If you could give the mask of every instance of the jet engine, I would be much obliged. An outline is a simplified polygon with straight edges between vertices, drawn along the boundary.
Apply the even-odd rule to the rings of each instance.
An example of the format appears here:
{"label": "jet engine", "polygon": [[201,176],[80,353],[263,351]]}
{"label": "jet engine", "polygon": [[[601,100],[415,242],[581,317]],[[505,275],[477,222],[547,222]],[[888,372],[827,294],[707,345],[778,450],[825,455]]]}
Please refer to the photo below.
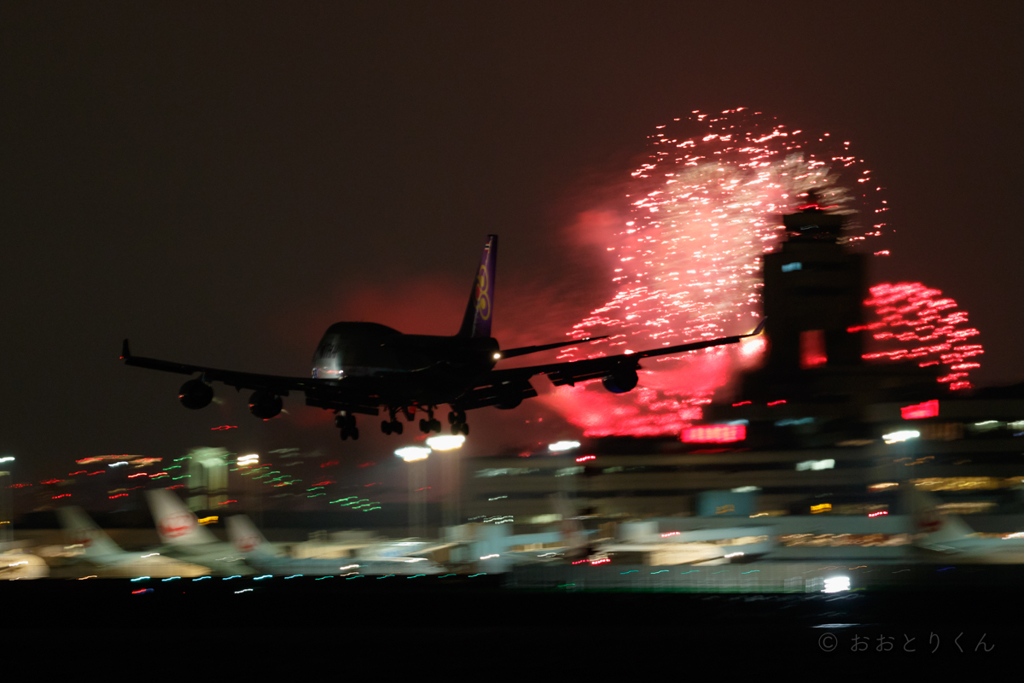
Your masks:
{"label": "jet engine", "polygon": [[265,419],[269,419],[275,417],[281,412],[283,405],[281,397],[268,391],[260,390],[253,393],[250,399],[249,406],[251,413],[258,418]]}
{"label": "jet engine", "polygon": [[603,378],[602,381],[604,388],[610,392],[618,394],[629,392],[638,385],[638,375],[635,369],[629,368],[619,368],[609,375]]}
{"label": "jet engine", "polygon": [[197,378],[184,383],[180,389],[179,398],[182,404],[189,409],[200,409],[209,405],[213,398],[214,393],[212,387],[201,380],[201,379]]}
{"label": "jet engine", "polygon": [[501,387],[498,392],[498,400],[496,407],[503,410],[510,410],[519,406],[522,402],[525,394],[532,388],[528,381],[520,385],[511,384],[506,384]]}

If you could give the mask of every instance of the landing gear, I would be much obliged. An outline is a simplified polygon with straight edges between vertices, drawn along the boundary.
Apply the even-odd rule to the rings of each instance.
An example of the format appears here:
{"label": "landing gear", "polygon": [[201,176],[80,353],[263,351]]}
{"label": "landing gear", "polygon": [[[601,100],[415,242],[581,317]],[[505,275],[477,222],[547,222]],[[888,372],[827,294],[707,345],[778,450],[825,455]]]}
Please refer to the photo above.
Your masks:
{"label": "landing gear", "polygon": [[339,411],[335,417],[335,424],[340,430],[340,435],[342,440],[347,440],[350,436],[353,440],[357,440],[359,436],[359,431],[356,425],[355,415]]}
{"label": "landing gear", "polygon": [[469,427],[466,421],[465,411],[457,410],[449,412],[448,417],[448,421],[450,425],[450,430],[452,435],[462,434],[468,437],[469,431]]}
{"label": "landing gear", "polygon": [[382,432],[389,435],[393,433],[401,435],[403,432],[403,424],[396,419],[396,415],[397,409],[393,408],[389,408],[390,420],[382,421],[381,426]]}
{"label": "landing gear", "polygon": [[431,407],[427,409],[428,418],[420,420],[419,425],[421,432],[426,433],[434,432],[439,433],[441,429],[441,425],[439,421],[435,419],[433,413],[435,408]]}

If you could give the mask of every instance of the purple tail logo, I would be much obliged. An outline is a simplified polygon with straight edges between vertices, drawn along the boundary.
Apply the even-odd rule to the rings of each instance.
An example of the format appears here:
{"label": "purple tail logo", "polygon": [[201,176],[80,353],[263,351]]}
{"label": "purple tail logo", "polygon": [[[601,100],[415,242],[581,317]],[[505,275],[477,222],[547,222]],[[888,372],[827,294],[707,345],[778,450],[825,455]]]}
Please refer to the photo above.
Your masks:
{"label": "purple tail logo", "polygon": [[495,269],[497,249],[497,235],[490,235],[484,248],[480,266],[477,272],[463,321],[458,336],[479,337],[491,337],[491,320],[493,308]]}

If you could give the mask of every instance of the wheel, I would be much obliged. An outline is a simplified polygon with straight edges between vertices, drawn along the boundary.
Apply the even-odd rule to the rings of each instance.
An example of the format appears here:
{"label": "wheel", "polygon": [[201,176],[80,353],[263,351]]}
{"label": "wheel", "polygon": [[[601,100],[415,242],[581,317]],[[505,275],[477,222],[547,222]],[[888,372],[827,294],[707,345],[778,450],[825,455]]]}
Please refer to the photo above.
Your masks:
{"label": "wheel", "polygon": [[419,423],[420,431],[424,433],[430,433],[432,426],[427,423],[429,422],[425,419],[421,419]]}
{"label": "wheel", "polygon": [[461,425],[456,423],[452,423],[451,426],[450,430],[452,435],[456,435],[460,433],[461,429]]}
{"label": "wheel", "polygon": [[431,430],[439,434],[441,430],[441,422],[435,419],[431,421]]}
{"label": "wheel", "polygon": [[463,422],[461,425],[461,431],[464,436],[468,436],[469,434],[469,426],[467,423]]}
{"label": "wheel", "polygon": [[449,412],[448,415],[448,423],[452,425],[456,424],[458,422],[457,415],[455,412]]}
{"label": "wheel", "polygon": [[358,440],[359,436],[359,432],[358,428],[352,428],[351,432],[351,436],[353,440]]}
{"label": "wheel", "polygon": [[340,431],[340,436],[342,441],[347,440],[348,436],[349,436],[348,429],[343,427]]}
{"label": "wheel", "polygon": [[403,433],[403,425],[397,420],[393,422],[392,427],[394,433],[400,435]]}
{"label": "wheel", "polygon": [[392,423],[387,421],[381,421],[381,430],[384,434],[388,435],[392,433]]}

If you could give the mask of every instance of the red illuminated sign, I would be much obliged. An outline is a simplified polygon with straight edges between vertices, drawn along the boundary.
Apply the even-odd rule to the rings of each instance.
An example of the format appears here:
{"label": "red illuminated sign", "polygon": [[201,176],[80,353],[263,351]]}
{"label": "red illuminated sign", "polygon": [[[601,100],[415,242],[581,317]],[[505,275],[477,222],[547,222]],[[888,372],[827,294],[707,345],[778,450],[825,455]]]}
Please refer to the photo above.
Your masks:
{"label": "red illuminated sign", "polygon": [[823,330],[810,330],[801,332],[800,342],[801,356],[801,367],[805,369],[825,365],[827,361],[825,338]]}
{"label": "red illuminated sign", "polygon": [[697,426],[684,429],[682,433],[682,441],[689,443],[726,443],[745,440],[746,425],[710,425],[708,426]]}
{"label": "red illuminated sign", "polygon": [[903,419],[920,419],[938,416],[939,412],[939,403],[937,399],[918,404],[909,406],[901,407],[901,414]]}

